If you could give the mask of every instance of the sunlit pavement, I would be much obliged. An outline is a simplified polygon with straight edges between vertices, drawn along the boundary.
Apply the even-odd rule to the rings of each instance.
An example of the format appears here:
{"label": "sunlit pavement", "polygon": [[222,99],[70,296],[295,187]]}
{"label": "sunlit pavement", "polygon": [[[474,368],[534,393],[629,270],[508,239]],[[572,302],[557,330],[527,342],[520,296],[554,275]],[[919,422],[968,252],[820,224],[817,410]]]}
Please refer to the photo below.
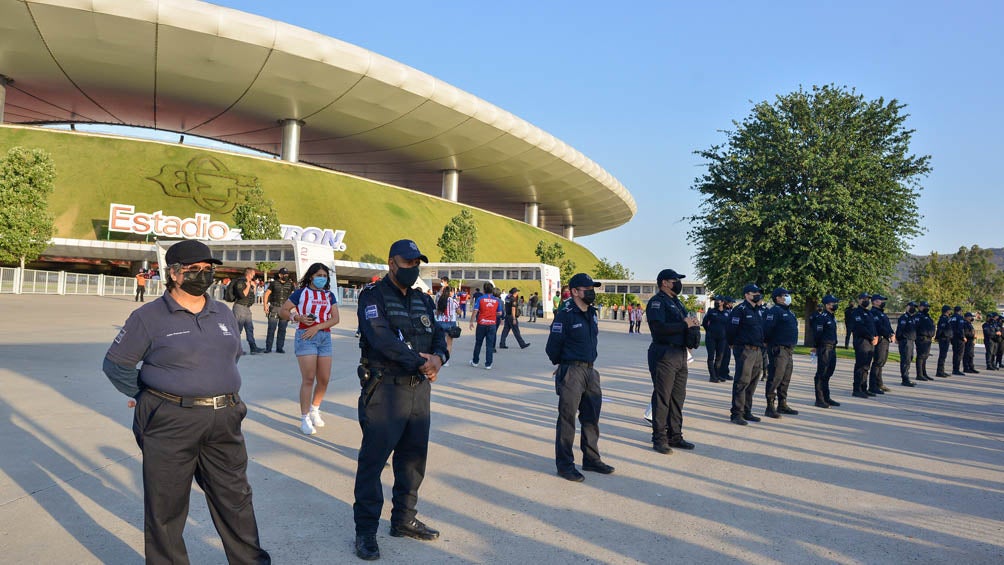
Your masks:
{"label": "sunlit pavement", "polygon": [[[433,392],[433,429],[426,479],[420,492],[419,517],[443,533],[437,542],[424,542],[388,536],[391,469],[383,474],[387,501],[378,539],[386,562],[565,563],[569,562],[720,563],[739,561],[762,563],[1002,563],[1004,557],[1004,371],[953,377],[901,388],[897,365],[886,365],[887,395],[867,400],[850,397],[852,360],[840,359],[832,385],[840,408],[814,408],[809,357],[797,355],[789,403],[801,414],[739,427],[728,422],[731,383],[709,383],[703,349],[694,352],[685,411],[685,438],[697,444],[695,451],[661,455],[650,449],[650,430],[641,419],[652,388],[645,361],[649,335],[628,335],[624,323],[603,322],[598,363],[604,391],[600,451],[617,472],[608,476],[586,472],[585,483],[568,483],[555,475],[553,449],[556,396],[544,347],[547,325],[522,323],[531,348],[500,350],[492,372],[469,367],[473,338],[466,326]],[[101,360],[118,327],[136,305],[131,299],[1,295],[0,308],[0,554],[7,563],[125,563],[143,560],[141,457],[131,434],[131,411],[100,371]],[[244,428],[251,460],[249,472],[262,540],[276,562],[353,562],[352,490],[360,431],[355,419],[357,347],[354,306],[346,306],[336,335],[333,377],[323,411],[328,426],[311,438],[299,434],[296,398],[299,380],[289,331],[286,353],[244,357],[240,364],[249,412]],[[194,487],[186,539],[192,563],[218,563],[226,561],[200,491]],[[264,344],[264,316],[256,309],[256,338]],[[764,385],[760,383],[754,412],[762,416]]]}

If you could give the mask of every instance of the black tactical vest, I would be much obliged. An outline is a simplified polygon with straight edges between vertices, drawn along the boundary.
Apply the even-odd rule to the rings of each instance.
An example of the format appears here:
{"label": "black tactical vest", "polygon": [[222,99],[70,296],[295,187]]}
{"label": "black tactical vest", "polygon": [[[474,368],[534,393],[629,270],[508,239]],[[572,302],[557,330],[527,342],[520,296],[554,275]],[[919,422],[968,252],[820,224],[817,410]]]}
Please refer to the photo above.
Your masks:
{"label": "black tactical vest", "polygon": [[378,286],[384,301],[385,312],[389,325],[394,331],[398,332],[411,349],[419,353],[433,353],[433,328],[434,320],[421,292],[412,290],[407,296],[403,296],[390,285],[382,284]]}

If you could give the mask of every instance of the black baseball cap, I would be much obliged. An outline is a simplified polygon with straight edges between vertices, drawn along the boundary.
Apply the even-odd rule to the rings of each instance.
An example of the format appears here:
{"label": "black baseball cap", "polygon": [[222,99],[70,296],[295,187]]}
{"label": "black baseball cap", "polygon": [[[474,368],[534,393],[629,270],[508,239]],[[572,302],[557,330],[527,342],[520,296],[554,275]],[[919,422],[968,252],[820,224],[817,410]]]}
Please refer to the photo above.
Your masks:
{"label": "black baseball cap", "polygon": [[686,275],[678,274],[675,270],[671,269],[662,269],[657,276],[657,284],[664,280],[678,279],[682,279],[686,277]]}
{"label": "black baseball cap", "polygon": [[772,294],[772,298],[774,298],[790,294],[790,292],[786,289],[782,287],[778,287],[773,290]]}
{"label": "black baseball cap", "polygon": [[509,294],[511,294],[519,292],[519,289],[515,287],[514,287],[509,290]]}
{"label": "black baseball cap", "polygon": [[177,264],[187,265],[202,262],[208,262],[214,264],[221,265],[222,261],[213,257],[210,248],[202,242],[197,240],[183,240],[172,245],[167,251],[165,255],[165,260],[168,265]]}
{"label": "black baseball cap", "polygon": [[762,292],[762,290],[758,285],[751,283],[752,284],[747,284],[743,289],[743,294],[745,295],[746,293],[753,292]]}
{"label": "black baseball cap", "polygon": [[918,306],[924,307],[928,307],[930,306],[927,300],[921,300],[920,302],[919,300]]}
{"label": "black baseball cap", "polygon": [[918,306],[918,304],[914,301],[909,301],[907,304],[907,306]]}
{"label": "black baseball cap", "polygon": [[858,299],[867,298],[871,298],[871,294],[870,294],[866,292],[863,292],[858,295]]}
{"label": "black baseball cap", "polygon": [[888,298],[880,294],[873,294],[870,298],[874,301],[878,300],[879,301],[884,301],[888,300]]}
{"label": "black baseball cap", "polygon": [[278,270],[278,274],[288,274],[289,272],[287,268],[283,267]]}
{"label": "black baseball cap", "polygon": [[601,286],[601,283],[593,281],[593,279],[588,275],[584,273],[578,273],[572,276],[568,284],[569,288],[592,287],[597,287]]}
{"label": "black baseball cap", "polygon": [[954,312],[960,312],[963,310],[962,306],[958,305],[957,304],[954,308]]}
{"label": "black baseball cap", "polygon": [[971,312],[965,312],[964,317],[968,318],[975,317],[973,313]]}
{"label": "black baseball cap", "polygon": [[839,299],[835,297],[835,296],[831,294],[828,294],[823,297],[822,302],[824,304],[835,303],[839,303]]}
{"label": "black baseball cap", "polygon": [[390,257],[399,256],[407,260],[413,260],[417,258],[421,259],[425,263],[429,262],[428,257],[421,253],[417,245],[414,241],[406,239],[395,241],[390,248],[389,255]]}
{"label": "black baseball cap", "polygon": [[952,310],[952,308],[951,307],[947,305],[943,305],[941,311],[943,312],[947,312]]}

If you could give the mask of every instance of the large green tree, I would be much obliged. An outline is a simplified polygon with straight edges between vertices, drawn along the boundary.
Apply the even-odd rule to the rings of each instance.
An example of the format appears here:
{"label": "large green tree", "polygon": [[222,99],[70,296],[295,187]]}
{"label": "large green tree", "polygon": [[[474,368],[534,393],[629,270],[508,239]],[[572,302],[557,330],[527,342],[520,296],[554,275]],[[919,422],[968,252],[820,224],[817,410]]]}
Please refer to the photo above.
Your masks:
{"label": "large green tree", "polygon": [[619,262],[611,263],[605,256],[599,260],[594,268],[594,273],[593,278],[597,279],[612,280],[629,280],[633,279],[633,273]]}
{"label": "large green tree", "polygon": [[692,188],[703,195],[700,213],[691,217],[690,241],[696,246],[695,267],[712,290],[737,293],[747,282],[759,283],[768,292],[776,285],[793,290],[795,301],[803,305],[807,316],[814,312],[819,299],[828,292],[842,297],[886,289],[896,264],[905,255],[908,241],[921,232],[917,204],[920,177],[930,172],[929,157],[910,154],[911,129],[905,128],[905,105],[895,100],[867,100],[853,90],[829,85],[790,93],[755,105],[748,116],[725,133],[725,143],[695,152],[707,161],[707,172],[696,179]]}
{"label": "large green tree", "polygon": [[574,261],[565,258],[565,251],[560,242],[554,242],[548,245],[541,239],[535,249],[535,253],[542,263],[558,267],[560,271],[560,277],[563,282],[567,283],[575,273],[576,265]]}
{"label": "large green tree", "polygon": [[19,147],[11,147],[0,161],[0,263],[11,263],[18,262],[23,270],[26,262],[35,260],[45,251],[54,233],[53,219],[48,210],[47,198],[52,192],[56,174],[54,165],[49,155],[44,150]]}
{"label": "large green tree", "polygon": [[[266,197],[264,190],[256,180],[254,185],[244,193],[242,201],[234,208],[233,219],[237,227],[241,229],[241,237],[245,240],[272,240],[281,238],[281,231],[277,213],[273,207],[273,201]],[[256,265],[261,272],[267,272],[274,268],[276,264],[272,262],[260,262]]]}
{"label": "large green tree", "polygon": [[914,259],[909,271],[909,278],[900,285],[899,292],[904,298],[913,300],[926,299],[936,308],[941,305],[961,305],[968,310],[984,312],[996,311],[998,302],[1004,295],[1004,274],[992,263],[993,251],[975,246],[968,248],[962,246],[955,255],[943,256],[933,252],[927,257]]}
{"label": "large green tree", "polygon": [[451,219],[445,226],[437,244],[442,253],[441,260],[447,263],[470,263],[474,261],[475,250],[478,239],[478,228],[477,223],[472,213],[465,209]]}

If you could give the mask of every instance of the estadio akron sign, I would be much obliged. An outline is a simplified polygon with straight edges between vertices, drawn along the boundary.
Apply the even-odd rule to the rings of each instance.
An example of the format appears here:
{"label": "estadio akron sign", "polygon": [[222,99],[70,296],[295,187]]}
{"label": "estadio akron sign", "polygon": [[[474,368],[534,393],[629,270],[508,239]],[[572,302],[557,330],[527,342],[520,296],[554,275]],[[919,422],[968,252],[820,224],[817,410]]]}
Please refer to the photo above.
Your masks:
{"label": "estadio akron sign", "polygon": [[109,211],[109,231],[145,235],[152,234],[157,236],[220,241],[241,239],[240,229],[231,228],[224,222],[211,220],[209,215],[197,213],[191,218],[183,218],[164,214],[162,210],[151,213],[136,212],[134,206],[125,204],[111,203]]}

